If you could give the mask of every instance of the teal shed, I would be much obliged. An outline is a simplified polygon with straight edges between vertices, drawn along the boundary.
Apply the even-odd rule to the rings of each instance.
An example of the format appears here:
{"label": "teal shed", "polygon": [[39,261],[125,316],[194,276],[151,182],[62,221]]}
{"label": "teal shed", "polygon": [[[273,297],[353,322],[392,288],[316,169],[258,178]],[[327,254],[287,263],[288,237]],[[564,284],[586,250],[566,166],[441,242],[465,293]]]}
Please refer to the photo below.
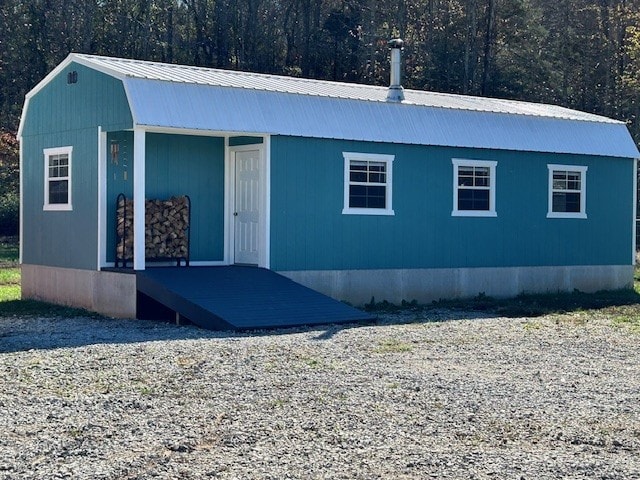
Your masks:
{"label": "teal shed", "polygon": [[[21,144],[21,258],[24,297],[80,306],[113,316],[136,317],[136,280],[118,267],[117,195],[134,200],[130,219],[133,231],[145,230],[148,200],[190,197],[190,266],[252,265],[271,270],[336,299],[359,305],[375,300],[424,302],[482,294],[504,297],[527,293],[625,288],[633,284],[637,147],[623,122],[556,106],[402,89],[396,74],[390,88],[211,69],[72,53],[27,95],[19,132]],[[139,272],[166,264],[148,256],[145,236],[133,236],[128,268]]]}

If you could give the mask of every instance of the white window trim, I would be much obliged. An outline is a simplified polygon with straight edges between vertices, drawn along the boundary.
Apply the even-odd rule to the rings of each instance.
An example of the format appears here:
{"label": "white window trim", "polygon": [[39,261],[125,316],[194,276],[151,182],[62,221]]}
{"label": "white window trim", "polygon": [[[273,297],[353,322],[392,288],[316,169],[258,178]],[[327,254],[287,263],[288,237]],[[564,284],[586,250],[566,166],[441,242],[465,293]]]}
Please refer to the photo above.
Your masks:
{"label": "white window trim", "polygon": [[[43,211],[72,211],[72,153],[73,147],[68,146],[66,147],[48,148],[43,150],[44,156],[44,198]],[[49,157],[53,155],[61,155],[64,154],[68,155],[68,202],[64,204],[49,204]]]}
{"label": "white window trim", "polygon": [[[451,216],[477,217],[497,217],[495,197],[496,187],[496,171],[497,161],[475,160],[452,158],[453,172],[453,207]],[[484,167],[488,167],[490,171],[489,200],[489,210],[458,210],[458,172],[460,166]]]}
{"label": "white window trim", "polygon": [[[395,156],[386,154],[375,154],[351,152],[343,152],[344,162],[344,201],[342,214],[355,215],[384,215],[391,216],[395,215],[392,205],[392,184],[393,186],[392,177],[393,163]],[[386,163],[386,208],[349,208],[350,165],[350,161],[369,161],[382,162]]]}
{"label": "white window trim", "polygon": [[[547,218],[562,218],[585,219],[587,218],[586,209],[586,173],[589,167],[585,166],[569,165],[548,164],[548,209]],[[580,172],[581,176],[580,203],[581,212],[553,212],[553,171],[567,171]]]}

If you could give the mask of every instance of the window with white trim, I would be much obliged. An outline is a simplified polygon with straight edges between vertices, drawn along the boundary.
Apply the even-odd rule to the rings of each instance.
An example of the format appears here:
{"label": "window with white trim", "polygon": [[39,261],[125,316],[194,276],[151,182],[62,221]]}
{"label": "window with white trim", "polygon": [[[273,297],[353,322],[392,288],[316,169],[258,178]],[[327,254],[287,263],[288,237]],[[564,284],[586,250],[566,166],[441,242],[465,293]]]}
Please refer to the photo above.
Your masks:
{"label": "window with white trim", "polygon": [[348,152],[343,152],[344,162],[344,203],[343,214],[384,215],[393,215],[392,202],[392,168],[394,155],[371,154]]}
{"label": "window with white trim", "polygon": [[44,149],[44,210],[72,210],[71,195],[71,173],[72,147],[54,148]]}
{"label": "window with white trim", "polygon": [[453,205],[452,216],[480,216],[493,217],[497,216],[495,204],[496,169],[497,161],[472,160],[466,159],[452,159],[453,169]]}
{"label": "window with white trim", "polygon": [[548,209],[547,218],[587,218],[586,211],[586,174],[588,167],[584,166],[548,164],[549,180],[549,186]]}

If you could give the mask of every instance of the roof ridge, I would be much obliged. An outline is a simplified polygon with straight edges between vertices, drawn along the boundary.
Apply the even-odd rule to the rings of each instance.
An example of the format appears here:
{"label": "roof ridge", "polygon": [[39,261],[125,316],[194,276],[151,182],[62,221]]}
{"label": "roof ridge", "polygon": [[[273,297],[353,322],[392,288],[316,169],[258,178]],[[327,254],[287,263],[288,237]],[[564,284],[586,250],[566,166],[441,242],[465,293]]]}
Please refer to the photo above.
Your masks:
{"label": "roof ridge", "polygon": [[[267,91],[308,96],[387,103],[386,94],[388,87],[358,83],[353,83],[288,76],[279,74],[253,72],[189,65],[88,54],[72,54],[70,55],[93,65],[97,68],[101,67],[120,78],[143,79],[189,84],[195,84],[263,91]],[[511,115],[606,123],[625,123],[610,118],[557,105],[529,101],[487,97],[406,88],[405,93],[405,100],[396,104],[470,111],[499,113]],[[136,65],[141,70],[137,73],[134,72]]]}

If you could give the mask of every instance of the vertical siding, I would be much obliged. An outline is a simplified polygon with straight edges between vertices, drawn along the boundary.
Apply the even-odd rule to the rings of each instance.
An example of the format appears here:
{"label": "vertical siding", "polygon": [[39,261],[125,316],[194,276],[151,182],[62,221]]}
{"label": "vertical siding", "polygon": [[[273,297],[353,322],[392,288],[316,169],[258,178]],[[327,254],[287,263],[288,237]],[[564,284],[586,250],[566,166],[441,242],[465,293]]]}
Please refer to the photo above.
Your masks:
{"label": "vertical siding", "polygon": [[146,188],[147,198],[165,199],[175,195],[189,195],[192,203],[191,256],[192,261],[222,261],[224,256],[224,139],[220,137],[190,136],[157,134],[147,134],[146,158]]}
{"label": "vertical siding", "polygon": [[247,136],[238,136],[234,137],[229,137],[229,146],[240,146],[246,145],[263,144],[263,138],[261,137]]}
{"label": "vertical siding", "polygon": [[[146,199],[167,199],[173,196],[188,195],[192,201],[191,254],[191,261],[222,261],[224,256],[224,139],[219,137],[189,136],[162,134],[146,134]],[[124,167],[122,161],[116,166],[109,162],[107,172],[108,183],[107,194],[108,202],[107,225],[107,257],[108,261],[115,261],[115,206],[117,195],[122,192],[130,199],[133,195],[133,132],[119,132],[108,135],[108,145],[112,141],[120,141],[121,154],[127,151],[130,157],[126,159],[128,167],[127,180],[124,180]]]}
{"label": "vertical siding", "polygon": [[[97,174],[98,138],[97,127],[102,126],[105,131],[132,127],[132,121],[123,87],[120,81],[76,64],[72,64],[30,100],[24,124],[22,147],[24,152],[23,174],[24,178],[23,210],[24,216],[23,263],[85,269],[97,269]],[[43,148],[72,146],[72,198],[73,210],[68,212],[52,211],[43,211],[44,195],[44,165]],[[67,73],[74,70],[78,72],[78,83],[71,85],[66,84]]]}
{"label": "vertical siding", "polygon": [[[106,233],[107,239],[107,262],[115,262],[115,241],[116,235],[115,231],[116,211],[116,200],[118,195],[122,193],[128,198],[133,198],[133,163],[134,159],[133,138],[133,131],[121,131],[107,133],[107,151],[106,155],[107,165],[106,173],[107,177],[107,190],[106,194],[107,212],[107,229]],[[117,164],[112,161],[111,156],[111,145],[114,141],[119,147],[119,152]]]}
{"label": "vertical siding", "polygon": [[[633,192],[633,160],[551,154],[430,147],[286,137],[272,137],[272,173],[271,266],[277,270],[366,269],[371,268],[426,268],[561,265],[629,265],[631,257]],[[343,151],[395,154],[393,169],[393,200],[394,216],[369,216],[343,215]],[[452,157],[497,161],[496,218],[452,217],[453,183]],[[571,219],[547,219],[548,163],[587,165],[587,220]]]}

